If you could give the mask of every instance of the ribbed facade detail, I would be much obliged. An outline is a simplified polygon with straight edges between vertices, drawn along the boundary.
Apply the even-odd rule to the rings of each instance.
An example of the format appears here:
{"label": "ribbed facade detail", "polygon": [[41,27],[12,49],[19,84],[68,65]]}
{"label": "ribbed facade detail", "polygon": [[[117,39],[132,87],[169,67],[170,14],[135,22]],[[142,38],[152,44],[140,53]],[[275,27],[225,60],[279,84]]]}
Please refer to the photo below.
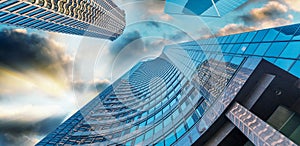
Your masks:
{"label": "ribbed facade detail", "polygon": [[92,37],[96,37],[113,40],[117,38],[123,32],[125,25],[125,13],[110,0],[2,0],[0,6],[0,23],[10,24],[20,26],[40,29],[42,30],[66,33],[71,34],[80,35],[84,35]]}

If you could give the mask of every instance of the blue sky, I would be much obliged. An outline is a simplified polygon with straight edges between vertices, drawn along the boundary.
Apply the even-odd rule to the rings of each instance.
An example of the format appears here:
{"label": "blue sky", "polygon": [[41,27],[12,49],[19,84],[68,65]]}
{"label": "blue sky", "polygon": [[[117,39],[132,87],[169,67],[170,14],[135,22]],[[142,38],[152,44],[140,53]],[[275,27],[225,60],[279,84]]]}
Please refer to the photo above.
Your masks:
{"label": "blue sky", "polygon": [[[179,15],[169,15],[164,13],[164,7],[165,1],[161,0],[114,0],[121,8],[125,10],[127,26],[122,36],[113,42],[107,40],[50,32],[41,31],[33,29],[27,29],[5,25],[0,26],[2,30],[0,34],[1,39],[0,63],[0,145],[31,145],[37,142],[49,132],[56,128],[58,124],[77,110],[96,95],[100,91],[124,73],[140,60],[144,58],[152,58],[158,56],[165,45],[183,42],[191,40],[255,30],[296,23],[300,22],[300,0],[279,0],[275,1],[263,0],[250,0],[236,10],[220,18],[212,18],[195,16]],[[6,38],[10,42],[3,42]]]}

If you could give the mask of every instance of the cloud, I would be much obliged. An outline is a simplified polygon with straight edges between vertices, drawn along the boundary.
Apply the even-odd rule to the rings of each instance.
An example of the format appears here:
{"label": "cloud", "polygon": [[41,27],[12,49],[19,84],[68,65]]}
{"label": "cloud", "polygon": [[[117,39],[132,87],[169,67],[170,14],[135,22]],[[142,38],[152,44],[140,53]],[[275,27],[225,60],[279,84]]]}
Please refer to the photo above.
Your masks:
{"label": "cloud", "polygon": [[57,75],[62,73],[70,68],[71,57],[65,54],[63,48],[59,46],[54,42],[36,34],[28,34],[26,30],[20,29],[5,29],[0,32],[0,64],[13,69],[20,71],[28,70],[33,69],[37,70],[37,69],[46,71]]}
{"label": "cloud", "polygon": [[235,34],[239,33],[252,31],[255,30],[255,27],[248,27],[241,24],[229,24],[225,26],[226,27],[221,28],[217,34],[214,35],[218,36],[222,36],[226,35]]}
{"label": "cloud", "polygon": [[142,50],[144,47],[144,43],[141,39],[141,36],[139,32],[135,30],[136,31],[125,32],[117,39],[113,42],[109,49],[111,54],[114,55],[116,55],[126,47],[130,47],[131,49],[131,50],[135,51]]}
{"label": "cloud", "polygon": [[259,8],[255,8],[251,10],[248,14],[239,17],[247,24],[254,24],[260,21],[263,21],[275,19],[282,17],[284,17],[288,11],[288,7],[285,5],[280,3],[280,2],[275,1],[271,1],[268,3],[263,7]]}
{"label": "cloud", "polygon": [[4,29],[0,30],[0,94],[1,97],[0,102],[0,145],[34,145],[39,139],[39,138],[56,128],[64,118],[68,112],[74,110],[74,104],[71,97],[69,88],[70,80],[69,76],[72,65],[72,57],[65,53],[64,47],[48,37],[33,33],[29,33],[24,29],[16,28],[18,29]]}
{"label": "cloud", "polygon": [[[233,34],[251,31],[280,26],[284,25],[291,24],[293,20],[293,15],[289,14],[289,8],[283,3],[276,1],[270,1],[263,5],[264,6],[258,8],[254,8],[245,14],[237,17],[237,23],[235,23],[227,24],[216,33],[215,32],[215,36],[220,36]],[[250,3],[254,2],[258,1],[254,0]]]}
{"label": "cloud", "polygon": [[291,10],[298,12],[300,12],[300,1],[298,0],[283,0],[289,7]]}
{"label": "cloud", "polygon": [[94,92],[96,91],[98,93],[104,90],[111,82],[107,79],[103,79],[103,80],[86,81],[74,81],[73,84],[74,90],[77,92],[84,92],[88,91],[90,92]]}
{"label": "cloud", "polygon": [[50,117],[39,121],[33,122],[35,123],[29,122],[10,121],[6,121],[0,120],[0,145],[6,145],[10,146],[17,145],[34,145],[39,140],[33,137],[42,136],[52,131],[62,122],[65,116],[65,115],[61,116],[58,116]]}

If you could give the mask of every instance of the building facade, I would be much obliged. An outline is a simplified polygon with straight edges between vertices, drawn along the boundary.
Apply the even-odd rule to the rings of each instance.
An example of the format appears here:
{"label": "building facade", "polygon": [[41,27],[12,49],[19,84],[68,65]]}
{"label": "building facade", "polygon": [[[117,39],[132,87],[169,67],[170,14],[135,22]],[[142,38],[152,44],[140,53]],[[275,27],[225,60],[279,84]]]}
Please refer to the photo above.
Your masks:
{"label": "building facade", "polygon": [[39,29],[49,31],[57,32],[101,38],[113,40],[117,38],[123,32],[125,25],[125,13],[110,0],[0,0],[0,23],[9,24],[19,26]]}
{"label": "building facade", "polygon": [[57,144],[67,144],[76,145],[81,144],[104,145],[179,145],[250,145],[299,145],[300,127],[300,110],[299,106],[300,100],[300,48],[300,24],[287,26],[221,37],[213,39],[202,40],[166,46],[161,55],[157,58],[140,62],[85,106],[43,139],[36,145]]}
{"label": "building facade", "polygon": [[205,17],[221,17],[237,8],[248,1],[249,0],[201,0],[203,1],[195,0],[166,0],[165,8],[165,12],[169,14],[174,14],[193,15],[197,15]]}

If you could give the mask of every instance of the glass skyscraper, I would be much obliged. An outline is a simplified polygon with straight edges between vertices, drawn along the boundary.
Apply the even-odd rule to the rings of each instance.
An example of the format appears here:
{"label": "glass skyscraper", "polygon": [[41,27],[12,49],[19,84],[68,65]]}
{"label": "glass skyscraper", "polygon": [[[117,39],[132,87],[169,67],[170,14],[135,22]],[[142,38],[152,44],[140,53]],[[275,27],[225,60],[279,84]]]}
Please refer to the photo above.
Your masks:
{"label": "glass skyscraper", "polygon": [[123,31],[125,26],[125,15],[124,11],[119,8],[110,0],[2,0],[0,3],[0,23],[10,24],[18,26],[34,28],[44,30],[78,35],[82,35],[107,39],[113,40],[117,38]]}
{"label": "glass skyscraper", "polygon": [[237,8],[249,0],[166,0],[165,11],[166,13],[171,14],[175,14],[194,15],[198,15],[208,17],[221,17]]}
{"label": "glass skyscraper", "polygon": [[106,145],[203,145],[299,145],[300,127],[300,79],[300,24],[292,25],[244,33],[166,46],[160,56],[154,59],[145,60],[140,62],[76,113],[36,145],[67,144],[76,145],[81,144]]}

